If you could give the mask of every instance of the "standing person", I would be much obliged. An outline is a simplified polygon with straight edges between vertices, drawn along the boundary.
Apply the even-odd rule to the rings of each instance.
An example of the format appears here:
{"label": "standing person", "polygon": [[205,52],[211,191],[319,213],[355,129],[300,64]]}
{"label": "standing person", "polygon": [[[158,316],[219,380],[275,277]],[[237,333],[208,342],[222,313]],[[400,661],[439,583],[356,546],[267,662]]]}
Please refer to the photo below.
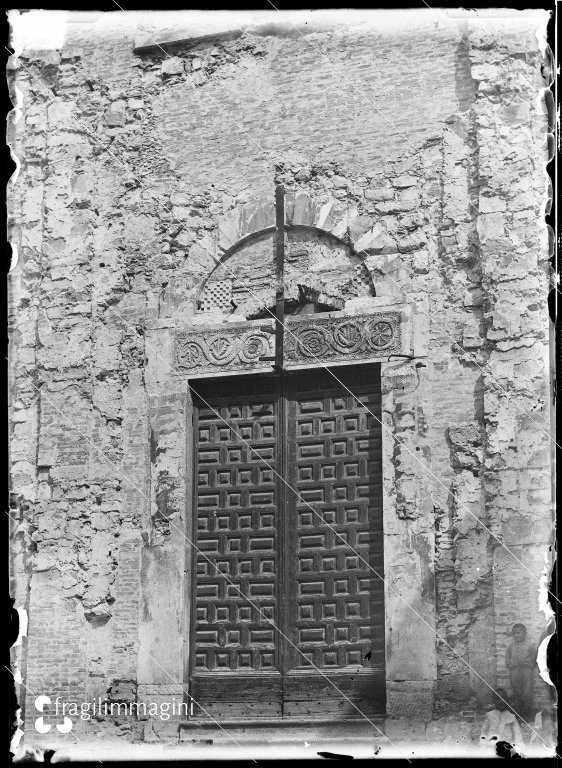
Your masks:
{"label": "standing person", "polygon": [[533,698],[536,657],[536,650],[534,646],[527,638],[527,630],[524,624],[518,623],[513,626],[511,632],[513,639],[506,651],[505,662],[509,671],[513,697],[512,701],[514,710],[519,717],[527,721],[534,716]]}

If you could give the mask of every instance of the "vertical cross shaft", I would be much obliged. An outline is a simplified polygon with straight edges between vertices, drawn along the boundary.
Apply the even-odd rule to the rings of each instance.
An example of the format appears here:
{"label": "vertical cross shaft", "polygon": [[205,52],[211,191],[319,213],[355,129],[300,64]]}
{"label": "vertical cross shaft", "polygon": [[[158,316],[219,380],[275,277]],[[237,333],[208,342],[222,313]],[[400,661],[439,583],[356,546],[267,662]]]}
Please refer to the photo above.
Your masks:
{"label": "vertical cross shaft", "polygon": [[275,339],[275,367],[277,371],[282,371],[284,362],[284,273],[285,249],[285,232],[284,187],[276,184],[275,193],[275,223],[274,256],[276,275],[276,316]]}

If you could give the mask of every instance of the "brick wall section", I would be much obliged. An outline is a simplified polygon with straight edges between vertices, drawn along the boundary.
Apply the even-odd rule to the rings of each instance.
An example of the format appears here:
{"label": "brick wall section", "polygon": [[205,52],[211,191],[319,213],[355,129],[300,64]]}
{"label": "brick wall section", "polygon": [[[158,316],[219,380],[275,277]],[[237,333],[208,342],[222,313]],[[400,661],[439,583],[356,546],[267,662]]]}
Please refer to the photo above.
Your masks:
{"label": "brick wall section", "polygon": [[31,596],[29,612],[28,643],[33,652],[29,654],[27,662],[27,678],[25,682],[29,690],[26,699],[26,727],[33,729],[33,722],[39,715],[34,706],[35,696],[47,695],[54,701],[59,694],[65,700],[83,701],[86,696],[85,674],[86,670],[86,647],[85,636],[78,606],[62,597],[64,589],[60,579],[56,573],[42,572],[34,575],[31,585]]}
{"label": "brick wall section", "polygon": [[140,569],[140,545],[138,541],[132,541],[122,544],[119,548],[119,563],[114,588],[118,597],[112,612],[116,620],[113,626],[114,641],[112,665],[109,671],[114,680],[134,680],[136,676],[138,624],[140,599],[138,586]]}
{"label": "brick wall section", "polygon": [[[211,143],[224,161],[214,184],[235,186],[239,178],[258,189],[263,188],[264,172],[271,163],[264,155],[256,157],[256,143],[267,152],[308,157],[345,156],[349,173],[373,173],[390,157],[400,156],[406,147],[414,149],[439,130],[442,123],[456,107],[456,85],[454,79],[454,35],[434,35],[429,23],[415,42],[416,56],[410,59],[403,56],[404,45],[412,46],[405,36],[382,39],[372,35],[334,35],[331,40],[274,40],[266,45],[271,55],[261,57],[246,68],[242,67],[227,78],[211,77],[203,93],[192,94],[184,108],[177,96],[187,90],[183,84],[173,88],[154,103],[155,115],[165,126],[166,153],[173,167],[189,186],[197,188],[206,184],[204,175],[197,176],[197,157]],[[301,128],[304,111],[315,129],[303,137]],[[442,77],[434,78],[435,55],[441,55]],[[337,65],[345,51],[345,67]],[[372,50],[377,50],[377,63],[373,63]],[[431,81],[429,96],[424,86]]]}
{"label": "brick wall section", "polygon": [[[198,174],[200,156],[211,145],[223,161],[215,167],[213,185],[240,190],[240,182],[262,192],[272,162],[257,147],[269,152],[317,157],[345,156],[349,171],[374,173],[391,157],[399,157],[407,146],[415,150],[429,138],[439,134],[444,121],[458,108],[457,103],[469,97],[473,86],[467,67],[458,61],[462,32],[454,24],[436,30],[434,18],[421,19],[413,40],[410,32],[378,34],[341,30],[325,36],[251,37],[241,40],[203,43],[187,51],[173,50],[183,63],[188,75],[162,81],[159,63],[167,58],[162,51],[134,56],[130,42],[134,30],[119,29],[107,20],[96,23],[103,39],[94,45],[91,35],[73,25],[66,42],[61,85],[66,98],[78,98],[78,112],[133,98],[145,99],[135,121],[131,106],[125,106],[126,125],[108,128],[115,133],[114,146],[130,156],[131,138],[143,141],[145,160],[151,161],[151,186],[170,178],[170,168],[176,178],[181,177],[190,191],[204,191],[208,187],[206,174]],[[315,124],[315,131],[302,135],[303,112]],[[145,129],[156,125],[164,127],[160,137]],[[403,56],[405,47],[413,53],[412,58]],[[86,84],[88,78],[95,85],[92,93]],[[435,76],[435,60],[439,61],[439,77]],[[194,71],[193,58],[203,63]],[[346,66],[337,65],[343,55]]]}

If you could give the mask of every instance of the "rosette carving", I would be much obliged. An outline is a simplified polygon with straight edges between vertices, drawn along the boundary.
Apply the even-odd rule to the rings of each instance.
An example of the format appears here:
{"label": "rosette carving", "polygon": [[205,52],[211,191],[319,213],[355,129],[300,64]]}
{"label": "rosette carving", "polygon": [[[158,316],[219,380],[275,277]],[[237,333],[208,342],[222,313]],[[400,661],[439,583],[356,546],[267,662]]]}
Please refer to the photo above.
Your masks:
{"label": "rosette carving", "polygon": [[338,324],[333,330],[333,336],[336,347],[342,351],[351,353],[359,349],[363,341],[361,324],[352,320]]}
{"label": "rosette carving", "polygon": [[372,320],[366,324],[365,331],[365,339],[368,346],[374,350],[378,350],[387,348],[392,344],[394,337],[394,330],[391,323],[386,320]]}
{"label": "rosette carving", "polygon": [[269,351],[269,338],[262,334],[252,333],[242,339],[240,351],[240,358],[246,362],[250,363],[255,362],[259,362],[259,358],[268,355]]}
{"label": "rosette carving", "polygon": [[197,342],[192,341],[181,344],[181,342],[177,344],[176,355],[176,359],[179,366],[188,369],[194,368],[201,364],[205,358],[201,347]]}
{"label": "rosette carving", "polygon": [[329,347],[326,333],[322,328],[308,327],[298,333],[298,342],[297,346],[300,353],[306,357],[321,357],[325,354]]}
{"label": "rosette carving", "polygon": [[235,357],[237,350],[232,338],[224,334],[217,335],[208,340],[206,350],[207,358],[212,362],[218,365],[223,365],[229,362]]}

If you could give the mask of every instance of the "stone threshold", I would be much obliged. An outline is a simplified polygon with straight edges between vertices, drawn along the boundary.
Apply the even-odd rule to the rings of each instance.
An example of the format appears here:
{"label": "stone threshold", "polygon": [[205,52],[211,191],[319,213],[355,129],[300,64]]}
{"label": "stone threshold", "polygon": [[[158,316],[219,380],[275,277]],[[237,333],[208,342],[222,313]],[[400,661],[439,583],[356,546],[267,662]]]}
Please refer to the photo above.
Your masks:
{"label": "stone threshold", "polygon": [[363,718],[335,719],[319,718],[287,718],[244,720],[228,720],[213,722],[208,719],[202,720],[193,719],[179,724],[179,733],[180,741],[188,741],[209,738],[213,735],[213,739],[228,740],[233,736],[247,741],[278,740],[304,740],[308,738],[338,740],[365,738],[384,738],[385,719],[379,715],[367,721]]}

